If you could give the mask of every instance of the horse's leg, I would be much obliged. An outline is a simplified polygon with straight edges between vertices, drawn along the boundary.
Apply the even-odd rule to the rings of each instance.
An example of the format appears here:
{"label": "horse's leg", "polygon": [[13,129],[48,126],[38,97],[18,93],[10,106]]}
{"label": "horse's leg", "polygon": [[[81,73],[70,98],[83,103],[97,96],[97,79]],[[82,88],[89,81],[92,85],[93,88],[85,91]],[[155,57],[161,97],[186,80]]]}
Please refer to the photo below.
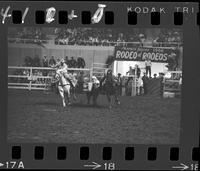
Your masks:
{"label": "horse's leg", "polygon": [[89,105],[90,104],[91,92],[88,92],[86,93],[87,97],[87,104]]}
{"label": "horse's leg", "polygon": [[73,87],[73,98],[76,102],[77,98],[76,93],[76,89],[77,88]]}
{"label": "horse's leg", "polygon": [[120,103],[119,98],[119,94],[118,89],[117,89],[114,94],[115,101],[119,106]]}
{"label": "horse's leg", "polygon": [[93,103],[96,107],[97,103],[97,99],[99,92],[99,90],[97,89],[94,90],[93,99]]}
{"label": "horse's leg", "polygon": [[74,84],[71,84],[72,88],[71,89],[74,101],[75,100],[76,101],[77,100],[76,93],[76,88]]}
{"label": "horse's leg", "polygon": [[70,90],[71,86],[69,85],[66,86],[67,92],[66,90],[67,94],[68,105],[71,105],[70,94]]}
{"label": "horse's leg", "polygon": [[113,105],[114,101],[113,103],[114,99],[113,95],[110,95],[110,104],[109,108],[111,109]]}
{"label": "horse's leg", "polygon": [[64,89],[60,87],[58,88],[59,90],[59,92],[62,99],[63,107],[66,107],[65,98],[64,93]]}
{"label": "horse's leg", "polygon": [[109,107],[111,110],[112,106],[112,97],[108,94],[110,93],[106,93],[107,98],[109,103]]}

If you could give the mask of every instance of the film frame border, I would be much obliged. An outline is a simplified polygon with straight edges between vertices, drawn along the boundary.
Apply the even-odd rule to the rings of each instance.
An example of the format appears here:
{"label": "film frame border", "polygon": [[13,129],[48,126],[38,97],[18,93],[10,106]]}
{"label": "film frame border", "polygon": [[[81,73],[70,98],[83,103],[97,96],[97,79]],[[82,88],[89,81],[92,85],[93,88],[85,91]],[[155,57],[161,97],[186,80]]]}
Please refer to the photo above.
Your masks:
{"label": "film frame border", "polygon": [[[193,125],[193,128],[186,126],[186,129],[184,123],[191,123],[192,119],[187,117],[185,110],[189,113],[192,112],[185,109],[186,107],[182,104],[181,124],[184,125],[182,129],[186,132],[187,136],[181,131],[181,141],[179,145],[175,144],[167,145],[161,145],[151,144],[147,145],[129,144],[92,144],[59,144],[33,144],[35,145],[27,144],[10,144],[6,142],[6,129],[5,131],[6,122],[1,124],[3,132],[0,137],[1,147],[0,145],[1,151],[6,151],[7,153],[3,157],[0,153],[0,161],[5,160],[6,157],[10,161],[12,151],[19,151],[18,146],[22,147],[21,156],[22,158],[26,156],[24,163],[31,161],[33,158],[33,149],[37,146],[39,147],[44,146],[44,156],[43,160],[39,160],[31,164],[32,163],[27,164],[29,168],[35,168],[35,166],[39,168],[46,168],[49,164],[49,160],[55,161],[56,157],[56,149],[58,146],[67,147],[67,157],[74,156],[71,158],[66,158],[62,164],[66,165],[72,168],[75,166],[69,165],[70,162],[81,163],[80,167],[74,169],[83,169],[82,164],[85,164],[85,161],[89,162],[96,161],[101,163],[107,161],[111,162],[116,161],[117,165],[116,169],[127,169],[123,167],[125,166],[129,169],[139,168],[146,169],[146,167],[156,169],[158,165],[166,166],[167,169],[170,169],[166,163],[164,162],[169,161],[169,156],[161,156],[161,154],[169,154],[169,149],[172,147],[176,151],[178,147],[180,155],[179,159],[175,160],[174,164],[178,165],[181,161],[183,163],[196,158],[194,154],[199,154],[198,141],[198,133],[196,132],[194,133],[195,135],[190,135],[190,130],[199,131],[199,127],[198,123],[199,117],[198,118],[199,110],[196,102],[195,104],[189,105],[191,110],[193,106],[194,116],[196,121]],[[184,81],[185,85],[183,88],[183,96],[182,103],[187,104],[188,100],[183,97],[191,97],[191,94],[186,93],[190,86],[186,80],[190,81],[188,69],[193,70],[190,72],[195,73],[197,68],[195,67],[191,68],[191,66],[195,66],[195,59],[197,59],[198,49],[197,43],[192,48],[190,42],[184,40],[192,37],[193,42],[199,42],[199,38],[196,36],[198,27],[195,23],[196,15],[191,14],[188,18],[187,22],[184,17],[183,23],[179,26],[174,26],[183,28],[184,42],[184,64],[183,71],[186,76]],[[122,155],[127,147],[134,147],[134,158],[131,163],[126,161]],[[89,147],[89,151],[92,158],[90,157],[86,160],[80,160],[80,151],[79,151],[81,147]],[[102,155],[102,150],[106,147],[111,147],[113,156],[112,158],[107,160],[103,160]],[[147,21],[143,15],[137,18],[140,21],[144,21],[141,23],[139,22],[135,25],[138,27],[155,27],[155,25],[146,26],[150,23],[149,16]],[[1,59],[1,76],[7,78],[7,68],[5,59]],[[21,3],[20,8],[23,12],[24,7],[29,4],[32,3],[35,8],[39,2],[27,2],[23,4],[23,6],[21,2],[3,2],[6,4],[14,4]],[[148,157],[147,153],[149,149],[157,154],[157,159],[152,161],[144,160]],[[114,25],[105,25],[102,23],[94,25],[91,27],[105,27],[112,28],[119,27],[121,24],[114,22]],[[194,61],[192,62],[188,60],[185,56],[189,55],[188,50],[194,50],[195,53],[193,57]],[[160,23],[160,25],[156,25],[156,27],[174,27],[170,20],[169,24],[166,19],[166,23]],[[28,26],[32,26],[31,22],[34,17],[32,15],[24,25],[19,25],[19,27]],[[6,32],[7,26],[14,26],[9,22],[0,28],[0,30]],[[1,48],[5,55],[7,55],[7,44],[3,44]],[[49,2],[59,10],[61,8],[57,3],[59,4],[59,2]],[[5,78],[2,84],[2,88],[7,89],[7,83]],[[83,25],[78,22],[73,25],[78,25],[81,27],[91,26],[86,24]],[[58,164],[56,168],[59,168],[59,162],[53,163],[51,168],[54,168]],[[45,9],[52,5],[42,4],[42,9]],[[58,25],[53,24],[44,24],[44,26],[54,27]],[[6,36],[1,37],[1,42],[7,42]],[[192,3],[192,2],[187,5],[195,6],[197,9],[197,3]],[[91,7],[91,9],[96,9],[97,2],[94,2],[94,6]],[[196,86],[200,85],[199,84],[197,79],[197,84],[193,90],[198,90]],[[5,99],[1,97],[2,102],[1,104],[5,104]],[[6,116],[1,116],[1,120],[6,120]],[[115,7],[110,9],[110,11],[116,11]],[[20,156],[15,156],[16,160],[19,160]],[[168,14],[168,17],[173,18],[172,14]],[[189,134],[193,141],[188,140]],[[192,154],[188,157],[183,154]],[[195,26],[192,28],[187,27],[191,25]],[[195,92],[191,89],[194,96],[195,98]],[[166,4],[169,6],[174,6],[174,3],[170,5]],[[142,160],[142,163],[136,163],[141,160]],[[32,154],[29,158],[27,154]],[[119,160],[116,156],[121,156]],[[35,26],[39,26],[41,25],[33,24]],[[4,112],[5,110],[6,105],[4,105]],[[105,2],[106,4],[110,4],[109,2]],[[152,3],[148,2],[148,6]],[[191,31],[190,34],[186,30]],[[19,24],[14,24],[15,27]],[[130,27],[130,24],[125,26]],[[144,168],[140,166],[143,164]],[[198,77],[198,74],[194,75]],[[4,92],[4,97],[5,97],[5,90]],[[122,12],[123,14],[127,12]],[[99,147],[96,149],[97,145]],[[52,155],[55,155],[53,158]],[[160,167],[161,170],[163,167]],[[138,2],[134,2],[137,4]],[[161,19],[163,18],[161,15]],[[82,9],[83,5],[80,10]],[[32,12],[29,13],[33,14]]]}

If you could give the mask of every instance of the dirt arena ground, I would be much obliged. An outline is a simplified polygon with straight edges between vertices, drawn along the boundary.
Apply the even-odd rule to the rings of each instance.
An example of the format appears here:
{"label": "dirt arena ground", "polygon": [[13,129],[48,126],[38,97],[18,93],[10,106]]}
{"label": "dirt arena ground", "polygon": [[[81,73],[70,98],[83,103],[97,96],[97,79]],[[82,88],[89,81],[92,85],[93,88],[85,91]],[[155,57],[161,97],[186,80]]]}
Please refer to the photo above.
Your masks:
{"label": "dirt arena ground", "polygon": [[179,143],[180,123],[180,99],[174,98],[163,99],[156,97],[141,96],[139,97],[121,97],[121,104],[109,110],[106,97],[102,95],[99,96],[98,101],[99,106],[97,107],[90,106],[86,104],[86,98],[83,94],[79,98],[72,106],[65,108],[62,107],[61,98],[56,94],[52,92],[46,94],[42,91],[14,90],[9,90],[8,97],[8,141],[18,143],[16,142],[24,143],[28,142],[35,143],[112,143],[150,144],[174,144]]}

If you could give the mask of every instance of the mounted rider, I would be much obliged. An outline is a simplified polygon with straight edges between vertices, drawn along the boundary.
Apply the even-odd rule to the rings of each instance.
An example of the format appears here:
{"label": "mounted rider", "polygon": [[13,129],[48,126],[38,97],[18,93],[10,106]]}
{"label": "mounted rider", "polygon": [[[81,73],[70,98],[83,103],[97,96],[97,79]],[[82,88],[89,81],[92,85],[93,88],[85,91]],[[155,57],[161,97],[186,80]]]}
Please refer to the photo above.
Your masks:
{"label": "mounted rider", "polygon": [[115,90],[114,88],[117,81],[117,78],[112,74],[112,70],[110,69],[108,69],[106,74],[104,76],[101,81],[101,85],[104,87],[108,94],[112,95],[112,93],[113,95]]}
{"label": "mounted rider", "polygon": [[106,94],[108,98],[109,102],[110,101],[110,97],[108,96],[114,95],[115,97],[115,102],[118,104],[120,104],[119,97],[118,99],[117,86],[117,81],[118,81],[116,77],[113,74],[111,69],[110,68],[107,72],[107,74],[102,78],[101,82],[101,86],[103,86]]}
{"label": "mounted rider", "polygon": [[64,59],[60,59],[62,60],[60,61],[53,67],[57,68],[56,71],[57,74],[63,74],[63,75],[70,83],[73,88],[75,88],[76,82],[77,82],[74,76],[73,75],[68,73],[68,68],[67,64],[66,64]]}

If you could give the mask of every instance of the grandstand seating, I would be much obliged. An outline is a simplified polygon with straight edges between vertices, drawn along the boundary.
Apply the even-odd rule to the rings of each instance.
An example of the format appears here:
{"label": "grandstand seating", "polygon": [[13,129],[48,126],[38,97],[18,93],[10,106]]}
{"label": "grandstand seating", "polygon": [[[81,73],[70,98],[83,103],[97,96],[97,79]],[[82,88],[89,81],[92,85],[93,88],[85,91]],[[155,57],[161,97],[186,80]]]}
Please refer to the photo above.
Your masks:
{"label": "grandstand seating", "polygon": [[76,28],[72,29],[68,28],[47,28],[47,33],[45,28],[24,27],[24,28],[9,29],[8,34],[9,42],[22,43],[45,43],[52,42],[52,37],[55,44],[62,45],[72,45],[95,46],[112,46],[121,45],[126,46],[131,45],[130,42],[141,42],[141,37],[138,35],[142,35],[146,42],[150,43],[153,46],[173,46],[182,42],[182,35],[178,29],[161,29],[155,34],[150,33],[148,29],[140,31],[139,29],[124,30],[122,29],[107,29],[103,28],[99,29],[95,28]]}

